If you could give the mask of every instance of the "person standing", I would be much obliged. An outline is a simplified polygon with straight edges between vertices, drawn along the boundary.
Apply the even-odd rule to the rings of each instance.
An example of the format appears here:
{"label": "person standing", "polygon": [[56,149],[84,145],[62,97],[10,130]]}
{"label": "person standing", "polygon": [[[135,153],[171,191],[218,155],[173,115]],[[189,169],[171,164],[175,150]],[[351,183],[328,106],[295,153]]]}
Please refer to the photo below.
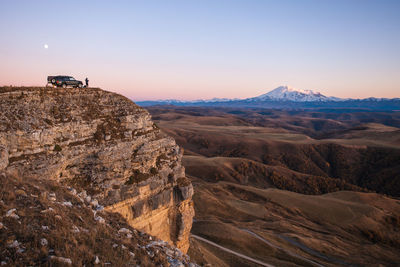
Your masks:
{"label": "person standing", "polygon": [[87,88],[89,84],[89,79],[86,77],[85,81],[86,85]]}

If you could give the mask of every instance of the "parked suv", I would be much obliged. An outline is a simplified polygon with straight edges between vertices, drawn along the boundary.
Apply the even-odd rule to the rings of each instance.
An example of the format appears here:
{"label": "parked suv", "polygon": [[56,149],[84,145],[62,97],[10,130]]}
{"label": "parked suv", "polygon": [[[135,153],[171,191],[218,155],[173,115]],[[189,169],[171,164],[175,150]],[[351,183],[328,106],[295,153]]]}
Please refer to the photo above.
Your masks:
{"label": "parked suv", "polygon": [[60,87],[66,88],[68,86],[83,88],[83,85],[82,81],[74,80],[76,79],[70,76],[62,76],[58,75],[60,76],[48,76],[47,79],[48,83],[49,83],[55,86]]}

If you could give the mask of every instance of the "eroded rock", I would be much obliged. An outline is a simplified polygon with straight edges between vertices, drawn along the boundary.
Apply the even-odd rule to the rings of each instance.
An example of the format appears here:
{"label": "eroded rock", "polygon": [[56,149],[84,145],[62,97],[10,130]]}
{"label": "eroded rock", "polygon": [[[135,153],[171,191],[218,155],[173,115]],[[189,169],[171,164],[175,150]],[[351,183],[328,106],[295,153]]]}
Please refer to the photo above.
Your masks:
{"label": "eroded rock", "polygon": [[[96,209],[118,212],[125,217],[132,226],[155,236],[177,246],[186,253],[189,244],[188,239],[194,212],[192,200],[193,188],[190,182],[185,176],[184,168],[181,164],[182,152],[173,139],[162,133],[151,120],[149,113],[126,98],[120,95],[93,88],[77,89],[32,88],[12,88],[0,94],[0,164],[0,168],[16,171],[25,176],[31,176],[43,179],[54,179],[72,188],[81,201],[91,205]],[[49,200],[57,202],[56,194],[47,196]],[[98,217],[97,222],[104,223],[102,218]]]}
{"label": "eroded rock", "polygon": [[0,145],[0,170],[1,170],[5,169],[8,165],[9,164],[9,160],[8,158],[9,156],[8,151],[6,147],[2,145]]}

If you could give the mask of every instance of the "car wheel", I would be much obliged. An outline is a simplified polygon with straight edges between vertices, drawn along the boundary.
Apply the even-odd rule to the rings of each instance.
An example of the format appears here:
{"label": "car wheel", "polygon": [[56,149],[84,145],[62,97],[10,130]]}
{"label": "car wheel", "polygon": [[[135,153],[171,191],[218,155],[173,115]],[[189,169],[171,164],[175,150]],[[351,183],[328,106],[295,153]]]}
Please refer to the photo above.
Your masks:
{"label": "car wheel", "polygon": [[84,87],[83,86],[81,83],[77,86],[80,88]]}
{"label": "car wheel", "polygon": [[63,88],[66,88],[67,86],[64,82],[62,85]]}
{"label": "car wheel", "polygon": [[55,82],[56,82],[54,78],[53,80],[52,78],[51,83],[55,84]]}

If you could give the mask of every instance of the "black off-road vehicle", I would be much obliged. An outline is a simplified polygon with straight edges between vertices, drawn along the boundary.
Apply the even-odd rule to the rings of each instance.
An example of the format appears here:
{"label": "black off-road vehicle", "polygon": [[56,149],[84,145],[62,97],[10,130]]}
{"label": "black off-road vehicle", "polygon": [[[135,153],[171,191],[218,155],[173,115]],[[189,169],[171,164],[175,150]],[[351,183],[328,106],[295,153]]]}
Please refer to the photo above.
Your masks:
{"label": "black off-road vehicle", "polygon": [[66,88],[67,86],[71,86],[77,88],[77,87],[82,88],[83,86],[83,85],[82,81],[75,80],[73,77],[69,76],[64,76],[58,75],[60,76],[48,76],[47,79],[48,83],[49,83],[55,86],[60,87]]}

